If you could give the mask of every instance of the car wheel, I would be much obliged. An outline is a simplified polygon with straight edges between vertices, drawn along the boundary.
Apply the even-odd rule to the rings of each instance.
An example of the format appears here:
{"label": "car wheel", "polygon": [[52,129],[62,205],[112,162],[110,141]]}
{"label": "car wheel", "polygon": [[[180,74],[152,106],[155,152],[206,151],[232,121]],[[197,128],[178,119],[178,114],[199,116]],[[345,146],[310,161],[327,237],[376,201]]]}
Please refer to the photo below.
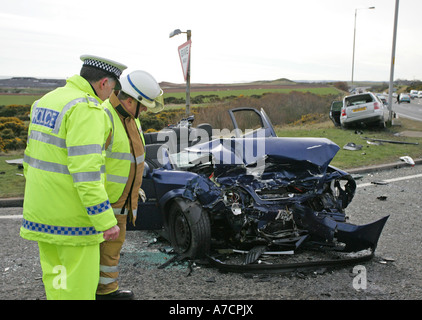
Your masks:
{"label": "car wheel", "polygon": [[211,231],[208,213],[203,209],[199,203],[187,201],[182,199],[176,199],[172,204],[169,211],[169,217],[168,222],[170,242],[176,252],[191,258],[198,258],[202,257],[208,253],[210,249],[211,237]]}

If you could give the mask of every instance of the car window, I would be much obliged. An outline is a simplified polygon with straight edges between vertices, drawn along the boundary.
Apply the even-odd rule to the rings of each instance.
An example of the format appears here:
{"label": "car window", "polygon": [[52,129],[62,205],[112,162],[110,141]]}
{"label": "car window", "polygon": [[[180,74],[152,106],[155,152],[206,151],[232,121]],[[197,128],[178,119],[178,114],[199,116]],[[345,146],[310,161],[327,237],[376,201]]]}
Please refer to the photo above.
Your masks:
{"label": "car window", "polygon": [[239,129],[241,130],[243,134],[247,133],[249,131],[259,129],[263,127],[260,115],[255,112],[256,111],[250,110],[243,110],[240,112],[235,112],[233,113],[237,124]]}
{"label": "car window", "polygon": [[357,105],[369,103],[374,101],[372,95],[368,94],[362,94],[364,95],[360,95],[348,97],[345,98],[346,106],[355,106]]}
{"label": "car window", "polygon": [[335,101],[337,102],[333,102],[331,109],[334,111],[340,111],[343,105],[343,102],[341,101]]}

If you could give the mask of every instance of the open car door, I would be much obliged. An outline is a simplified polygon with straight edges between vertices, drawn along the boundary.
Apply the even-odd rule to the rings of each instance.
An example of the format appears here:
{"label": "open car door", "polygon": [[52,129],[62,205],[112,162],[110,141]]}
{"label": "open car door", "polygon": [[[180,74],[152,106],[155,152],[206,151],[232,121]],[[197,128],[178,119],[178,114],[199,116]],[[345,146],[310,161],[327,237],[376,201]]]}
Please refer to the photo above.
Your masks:
{"label": "open car door", "polygon": [[253,108],[237,108],[229,110],[229,114],[233,124],[237,138],[242,137],[277,137],[274,129],[267,115],[263,109],[259,111]]}

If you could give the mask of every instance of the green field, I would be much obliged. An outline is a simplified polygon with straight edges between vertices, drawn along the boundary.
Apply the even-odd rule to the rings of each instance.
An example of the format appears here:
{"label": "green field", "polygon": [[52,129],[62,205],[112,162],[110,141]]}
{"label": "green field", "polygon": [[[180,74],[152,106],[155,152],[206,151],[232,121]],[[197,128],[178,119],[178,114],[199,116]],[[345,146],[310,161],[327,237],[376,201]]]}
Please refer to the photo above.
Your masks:
{"label": "green field", "polygon": [[[293,85],[292,88],[274,89],[256,89],[234,90],[209,91],[191,92],[191,97],[193,97],[201,95],[206,96],[211,95],[215,95],[221,98],[232,96],[244,96],[261,95],[265,93],[273,92],[278,93],[288,93],[293,91],[304,92],[308,92],[320,95],[337,95],[340,91],[333,87],[309,88],[297,88],[295,89]],[[43,95],[29,95],[12,94],[8,95],[0,95],[0,105],[27,105],[25,104],[33,105],[31,104]],[[185,92],[178,92],[176,93],[164,93],[164,98],[173,97],[178,99],[187,97]]]}
{"label": "green field", "polygon": [[[247,96],[260,95],[271,92],[278,93],[289,93],[293,91],[313,93],[319,95],[337,95],[341,92],[333,87],[326,87],[296,88],[292,85],[291,88],[275,89],[255,89],[233,90],[207,91],[191,92],[191,97],[202,95],[204,96],[215,95],[221,98],[232,96]],[[16,94],[7,94],[9,95],[0,94],[0,105],[30,105],[42,96],[41,94],[28,95]],[[187,97],[185,92],[178,92],[176,93],[164,93],[164,98],[173,97],[178,99]]]}
{"label": "green field", "polygon": [[5,105],[3,106],[12,105],[32,105],[33,102],[39,99],[42,95],[20,95],[18,94],[14,95],[10,94],[12,95],[0,95],[0,105]]}
{"label": "green field", "polygon": [[[265,93],[289,93],[293,91],[304,92],[308,92],[313,93],[319,95],[337,95],[341,92],[339,90],[333,87],[324,87],[316,88],[318,87],[306,88],[295,88],[293,85],[291,88],[273,89],[254,89],[236,90],[232,90],[208,91],[191,92],[191,97],[193,97],[201,95],[205,96],[210,95],[216,95],[221,98],[232,96],[244,96],[261,95]],[[164,98],[170,97],[181,98],[186,98],[186,92],[170,93],[164,93]]]}
{"label": "green field", "polygon": [[17,165],[11,165],[6,163],[5,160],[11,160],[21,158],[23,158],[23,150],[19,152],[11,152],[10,154],[6,154],[0,155],[0,198],[17,197],[22,196],[24,192],[25,182],[25,178],[20,174],[23,174],[23,170],[19,169]]}

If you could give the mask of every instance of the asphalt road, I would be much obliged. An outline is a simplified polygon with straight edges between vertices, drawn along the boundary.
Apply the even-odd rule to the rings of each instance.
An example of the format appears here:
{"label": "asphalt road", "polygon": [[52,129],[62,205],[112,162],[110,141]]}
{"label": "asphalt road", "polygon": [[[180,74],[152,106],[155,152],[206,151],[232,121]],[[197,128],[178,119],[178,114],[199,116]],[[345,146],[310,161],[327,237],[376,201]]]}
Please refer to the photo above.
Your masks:
{"label": "asphalt road", "polygon": [[[422,199],[421,195],[422,173],[422,164],[377,172],[356,174],[358,186],[355,198],[346,210],[351,223],[362,224],[368,223],[388,215],[390,216],[380,238],[375,256],[371,261],[355,266],[351,266],[333,270],[322,270],[310,274],[266,275],[246,275],[234,273],[222,273],[212,267],[198,264],[190,265],[186,262],[170,265],[162,269],[157,268],[173,256],[168,250],[168,243],[156,237],[154,233],[142,231],[129,231],[122,252],[120,282],[121,287],[133,290],[137,300],[148,300],[187,301],[194,299],[211,301],[244,300],[343,300],[347,299],[370,300],[395,300],[422,299],[422,221],[421,217]],[[22,208],[0,208],[0,238],[2,242],[0,249],[0,299],[24,300],[45,299],[36,243],[19,238]],[[160,310],[165,313],[171,310]]]}
{"label": "asphalt road", "polygon": [[398,104],[395,102],[396,98],[393,98],[393,111],[401,117],[408,118],[413,120],[422,121],[422,98],[418,98],[412,99],[410,103],[406,103],[402,102],[403,103]]}

